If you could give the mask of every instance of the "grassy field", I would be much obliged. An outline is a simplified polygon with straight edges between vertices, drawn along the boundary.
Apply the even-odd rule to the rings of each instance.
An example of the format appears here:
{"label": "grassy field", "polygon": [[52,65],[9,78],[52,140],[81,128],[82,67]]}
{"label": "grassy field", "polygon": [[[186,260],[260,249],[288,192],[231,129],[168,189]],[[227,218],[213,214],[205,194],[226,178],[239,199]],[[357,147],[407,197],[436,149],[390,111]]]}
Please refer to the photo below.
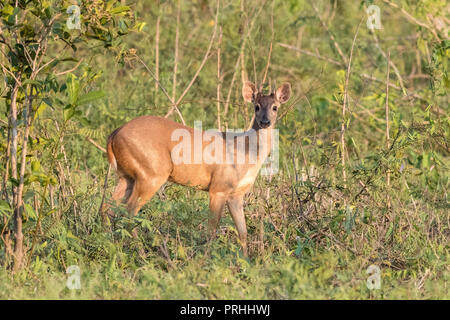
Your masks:
{"label": "grassy field", "polygon": [[[32,104],[35,111],[25,158],[22,220],[24,261],[17,270],[13,250],[17,214],[14,195],[20,179],[12,170],[11,79],[2,84],[0,138],[2,186],[0,208],[0,299],[450,299],[450,206],[448,202],[450,138],[448,60],[450,56],[448,3],[436,0],[416,1],[221,1],[218,14],[216,1],[201,0],[190,2],[127,1],[130,11],[141,24],[122,39],[107,46],[86,40],[77,43],[78,49],[68,52],[58,71],[78,67],[61,75],[51,70],[36,78],[49,83]],[[241,95],[242,80],[264,83],[265,92],[287,80],[292,84],[293,98],[279,111],[279,170],[274,176],[259,176],[245,204],[250,258],[242,257],[236,229],[228,212],[222,220],[215,240],[207,244],[208,193],[167,183],[135,218],[129,216],[124,207],[113,207],[116,217],[111,225],[105,225],[98,214],[108,165],[103,151],[108,135],[123,123],[143,114],[165,116],[172,104],[153,78],[157,78],[170,97],[183,98],[171,118],[191,126],[199,119],[205,128],[247,128],[253,114],[253,106],[245,104]],[[380,6],[382,29],[368,30],[366,9],[371,3]],[[74,85],[80,93],[103,92],[69,114]],[[69,290],[67,268],[74,265],[80,268],[80,290]],[[18,132],[20,144],[25,133],[25,97],[18,100]],[[367,281],[378,276],[367,272],[371,265],[379,267],[380,289],[370,289]],[[116,178],[111,171],[106,188],[106,202],[110,198]],[[53,39],[49,46],[49,59],[64,47]],[[6,27],[6,1],[2,1],[3,23]],[[138,239],[131,237],[132,228],[138,227]],[[84,16],[89,1],[80,2]],[[19,143],[18,153],[21,157],[24,149]],[[74,31],[67,32],[74,42]]]}
{"label": "grassy field", "polygon": [[[247,221],[249,229],[250,259],[245,259],[240,255],[235,228],[229,215],[222,220],[218,238],[211,244],[210,253],[206,253],[206,226],[208,214],[207,194],[170,185],[132,221],[126,214],[120,216],[113,232],[104,232],[96,223],[94,199],[98,196],[95,186],[85,186],[92,191],[83,195],[84,199],[78,203],[81,213],[76,219],[77,227],[67,226],[67,220],[50,221],[44,226],[45,238],[36,250],[37,256],[26,270],[11,279],[6,269],[1,271],[1,298],[15,298],[150,299],[361,299],[369,298],[408,299],[449,299],[448,244],[447,235],[439,231],[448,212],[444,209],[430,208],[429,204],[417,200],[402,208],[410,196],[405,192],[406,199],[394,199],[391,212],[382,206],[360,204],[345,210],[337,208],[328,197],[315,204],[318,208],[315,212],[314,203],[303,205],[292,205],[291,188],[305,188],[304,183],[294,186],[287,176],[279,175],[270,182],[259,179],[253,194],[248,197]],[[79,265],[81,272],[81,290],[66,289],[65,266]],[[365,272],[372,263],[381,268],[381,289],[369,290],[366,284],[369,275]],[[130,225],[138,225],[140,231],[138,241],[129,235]],[[143,246],[148,256],[144,259],[139,256],[136,249]],[[265,198],[266,189],[277,193],[276,197]],[[318,204],[330,202],[329,208]]]}

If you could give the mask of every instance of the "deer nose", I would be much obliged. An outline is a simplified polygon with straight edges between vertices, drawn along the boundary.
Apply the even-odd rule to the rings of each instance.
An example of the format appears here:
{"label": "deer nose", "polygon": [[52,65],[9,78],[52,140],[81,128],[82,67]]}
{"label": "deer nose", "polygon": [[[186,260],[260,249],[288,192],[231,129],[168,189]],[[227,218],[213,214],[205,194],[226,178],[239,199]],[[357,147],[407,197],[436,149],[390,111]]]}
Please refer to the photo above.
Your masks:
{"label": "deer nose", "polygon": [[262,125],[270,125],[270,120],[268,119],[262,119],[261,122]]}

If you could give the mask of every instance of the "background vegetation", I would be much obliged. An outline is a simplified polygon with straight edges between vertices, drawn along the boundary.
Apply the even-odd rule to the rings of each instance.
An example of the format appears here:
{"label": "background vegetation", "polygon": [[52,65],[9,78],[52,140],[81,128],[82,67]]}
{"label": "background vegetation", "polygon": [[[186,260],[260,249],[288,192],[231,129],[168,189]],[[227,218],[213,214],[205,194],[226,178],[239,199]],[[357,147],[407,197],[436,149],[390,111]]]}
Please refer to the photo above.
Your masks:
{"label": "background vegetation", "polygon": [[[0,134],[1,188],[0,213],[0,298],[57,298],[242,299],[366,298],[449,299],[450,228],[448,195],[449,171],[448,60],[450,56],[449,25],[450,6],[445,0],[315,1],[302,0],[138,1],[1,1],[0,41],[1,92]],[[286,80],[292,84],[294,96],[280,112],[280,170],[275,176],[258,178],[252,191],[245,199],[251,258],[242,259],[231,217],[222,219],[218,237],[206,253],[207,193],[168,184],[132,220],[120,206],[111,230],[103,224],[99,212],[108,165],[103,151],[108,134],[127,121],[143,114],[164,115],[192,126],[195,119],[203,121],[203,128],[248,128],[254,110],[241,99],[242,80],[248,79],[264,86],[265,92]],[[366,25],[368,5],[380,6],[382,30],[369,30]],[[81,290],[68,290],[66,268],[77,264],[81,271]],[[381,289],[368,290],[366,268],[373,264],[381,268]],[[80,29],[69,29],[65,21],[72,16],[65,11],[72,3],[81,7]],[[106,187],[106,201],[110,196],[114,182],[112,171]],[[139,239],[133,239],[129,233],[135,225],[139,228]],[[146,257],[138,255],[139,248],[145,249]]]}

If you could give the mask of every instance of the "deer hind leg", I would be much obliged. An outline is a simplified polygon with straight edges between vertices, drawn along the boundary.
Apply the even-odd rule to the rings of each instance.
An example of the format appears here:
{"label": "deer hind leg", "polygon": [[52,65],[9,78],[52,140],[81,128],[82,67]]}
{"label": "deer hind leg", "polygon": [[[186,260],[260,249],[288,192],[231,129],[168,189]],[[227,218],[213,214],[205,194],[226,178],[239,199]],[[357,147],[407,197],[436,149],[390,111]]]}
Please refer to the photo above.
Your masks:
{"label": "deer hind leg", "polygon": [[[136,216],[140,209],[147,201],[153,197],[153,196],[166,181],[167,181],[168,175],[166,176],[140,177],[135,180],[134,187],[129,198],[128,197],[127,204],[129,213],[133,216]],[[132,232],[133,237],[137,238],[137,231],[135,227]]]}
{"label": "deer hind leg", "polygon": [[131,194],[131,193],[133,189],[134,181],[130,178],[125,176],[121,176],[115,189],[112,196],[113,200],[117,203],[115,204],[119,205],[121,201],[121,203],[126,203]]}
{"label": "deer hind leg", "polygon": [[247,231],[244,212],[243,209],[243,196],[235,196],[228,199],[227,203],[233,219],[238,231],[241,244],[244,256],[248,258],[247,239]]}
{"label": "deer hind leg", "polygon": [[[112,198],[117,206],[121,203],[126,203],[132,191],[134,182],[131,178],[122,175],[119,176],[117,184],[112,194]],[[113,219],[115,215],[111,208],[111,202],[105,202],[101,210],[102,213],[106,213],[110,219]]]}

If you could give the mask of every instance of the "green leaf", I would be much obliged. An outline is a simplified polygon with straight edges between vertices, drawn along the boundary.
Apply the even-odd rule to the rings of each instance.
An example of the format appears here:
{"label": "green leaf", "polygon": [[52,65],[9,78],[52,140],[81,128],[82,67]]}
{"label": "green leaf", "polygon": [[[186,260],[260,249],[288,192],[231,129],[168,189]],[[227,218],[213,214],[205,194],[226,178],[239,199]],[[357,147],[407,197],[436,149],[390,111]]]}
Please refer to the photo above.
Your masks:
{"label": "green leaf", "polygon": [[178,257],[184,260],[184,258],[185,260],[187,256],[185,252],[184,247],[181,245],[179,245],[177,251]]}
{"label": "green leaf", "polygon": [[19,180],[12,177],[10,177],[9,180],[14,186],[18,187],[19,185]]}
{"label": "green leaf", "polygon": [[118,14],[132,10],[129,8],[131,7],[125,6],[119,6],[114,8],[110,10],[111,14]]}
{"label": "green leaf", "polygon": [[7,4],[2,10],[2,15],[7,16],[8,16],[12,15],[14,11],[14,7],[10,6],[12,5]]}
{"label": "green leaf", "polygon": [[92,91],[88,93],[79,98],[77,102],[77,105],[81,105],[89,103],[98,99],[104,98],[105,94],[103,91]]}
{"label": "green leaf", "polygon": [[53,103],[51,99],[49,98],[44,98],[42,101],[46,104],[51,107],[53,107]]}
{"label": "green leaf", "polygon": [[31,163],[31,167],[33,172],[36,172],[40,170],[40,162],[36,160]]}
{"label": "green leaf", "polygon": [[36,110],[34,117],[34,119],[36,119],[44,112],[48,105],[49,104],[43,103],[42,102]]}
{"label": "green leaf", "polygon": [[66,233],[68,234],[66,235],[68,239],[71,239],[80,241],[80,239],[74,235],[73,235],[71,231],[70,230]]}
{"label": "green leaf", "polygon": [[0,216],[9,216],[9,214],[13,212],[12,208],[11,208],[9,203],[8,202],[4,200],[0,200]]}
{"label": "green leaf", "polygon": [[26,215],[30,218],[34,220],[37,220],[37,215],[35,211],[32,206],[26,203],[24,205]]}
{"label": "green leaf", "polygon": [[146,22],[139,22],[141,23],[137,23],[133,28],[133,29],[138,31],[141,32],[146,25]]}
{"label": "green leaf", "polygon": [[64,116],[64,121],[66,121],[66,122],[75,115],[75,108],[73,107],[65,109],[64,110],[63,112]]}
{"label": "green leaf", "polygon": [[23,81],[22,85],[26,85],[29,84],[41,87],[42,85],[42,83],[40,81],[36,80],[26,79],[28,80]]}
{"label": "green leaf", "polygon": [[68,92],[70,103],[70,104],[75,105],[78,99],[80,86],[79,81],[76,77],[76,76],[71,73],[69,73],[66,80],[66,84]]}

